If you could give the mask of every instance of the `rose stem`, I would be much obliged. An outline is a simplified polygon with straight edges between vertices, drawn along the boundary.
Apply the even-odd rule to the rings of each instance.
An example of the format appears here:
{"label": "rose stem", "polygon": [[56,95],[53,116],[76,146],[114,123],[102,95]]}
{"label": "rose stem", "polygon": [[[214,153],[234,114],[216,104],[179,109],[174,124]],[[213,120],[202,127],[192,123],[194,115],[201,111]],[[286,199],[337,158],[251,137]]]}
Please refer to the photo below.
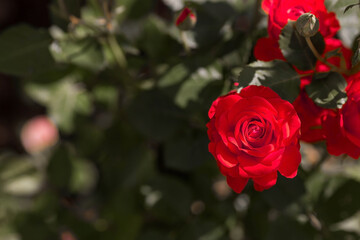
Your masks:
{"label": "rose stem", "polygon": [[186,54],[190,54],[190,49],[187,43],[186,38],[186,32],[182,30],[181,31],[181,40],[183,44]]}
{"label": "rose stem", "polygon": [[311,37],[305,37],[307,44],[312,52],[318,60],[329,66],[331,69],[332,70],[333,70],[340,73],[344,73],[348,75],[351,74],[349,73],[351,72],[346,69],[339,68],[336,66],[330,63],[325,59],[321,56],[313,44],[310,38]]}

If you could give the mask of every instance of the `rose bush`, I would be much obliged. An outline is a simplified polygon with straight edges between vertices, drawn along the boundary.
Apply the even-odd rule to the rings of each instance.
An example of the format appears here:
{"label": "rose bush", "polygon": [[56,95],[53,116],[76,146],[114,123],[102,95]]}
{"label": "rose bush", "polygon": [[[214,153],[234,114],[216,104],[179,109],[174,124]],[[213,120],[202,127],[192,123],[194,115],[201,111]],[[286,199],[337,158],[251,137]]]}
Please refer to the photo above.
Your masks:
{"label": "rose bush", "polygon": [[302,14],[311,12],[313,14],[319,19],[320,23],[320,32],[325,38],[329,37],[333,37],[340,27],[339,23],[336,17],[335,13],[327,11],[323,0],[292,0],[288,1],[278,0],[264,0],[262,3],[262,7],[264,11],[268,14],[268,29],[269,37],[276,39],[278,39],[282,28],[286,25],[289,20],[297,20]]}
{"label": "rose bush", "polygon": [[232,92],[215,100],[212,105],[209,111],[208,135],[210,139],[209,150],[215,158],[222,174],[226,175],[229,186],[236,192],[240,193],[247,183],[249,179],[253,179],[255,190],[260,191],[270,188],[276,183],[278,170],[285,177],[292,178],[296,176],[298,167],[301,160],[298,141],[299,137],[300,121],[298,116],[292,105],[288,102],[280,98],[279,95],[269,88],[262,86],[249,86],[242,89],[240,93]]}

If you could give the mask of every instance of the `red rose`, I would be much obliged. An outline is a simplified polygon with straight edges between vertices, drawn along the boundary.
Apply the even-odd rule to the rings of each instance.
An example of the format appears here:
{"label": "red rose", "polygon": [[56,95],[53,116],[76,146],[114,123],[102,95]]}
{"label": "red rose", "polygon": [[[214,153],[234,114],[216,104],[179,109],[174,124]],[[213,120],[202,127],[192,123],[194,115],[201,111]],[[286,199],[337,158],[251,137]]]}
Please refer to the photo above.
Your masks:
{"label": "red rose", "polygon": [[336,18],[335,13],[331,12],[329,13],[326,8],[323,0],[286,0],[288,1],[280,0],[264,0],[262,4],[264,11],[268,13],[268,30],[269,36],[273,38],[278,39],[282,29],[288,22],[289,19],[295,21],[302,14],[310,12],[316,16],[319,20],[320,26],[320,31],[324,38],[333,37],[339,29],[340,27],[338,20]]}
{"label": "red rose", "polygon": [[279,36],[283,27],[287,24],[288,20],[296,20],[301,14],[310,12],[318,18],[320,23],[320,31],[324,38],[330,38],[334,36],[340,27],[339,23],[334,13],[329,13],[325,7],[323,0],[289,0],[285,1],[281,0],[264,0],[262,3],[262,7],[265,12],[268,13],[268,31],[269,37],[259,39],[254,48],[254,55],[256,59],[264,61],[270,61],[276,59],[284,59],[279,47],[278,42]]}
{"label": "red rose", "polygon": [[293,106],[288,102],[282,99],[274,91],[267,87],[261,86],[249,86],[242,89],[240,93],[232,92],[215,100],[212,105],[209,111],[208,135],[210,140],[209,146],[209,150],[215,158],[222,174],[226,175],[228,184],[235,192],[240,193],[251,178],[254,183],[255,190],[262,191],[271,187],[276,183],[278,170],[285,177],[292,178],[296,176],[298,167],[301,160],[298,141],[299,137],[300,121]]}
{"label": "red rose", "polygon": [[358,127],[360,124],[360,84],[359,80],[355,81],[352,81],[349,87],[348,96],[348,100],[339,111],[334,112],[330,115],[326,116],[323,124],[325,129],[326,135],[326,140],[327,148],[329,153],[337,156],[342,154],[346,154],[356,159],[360,157],[360,128]]}

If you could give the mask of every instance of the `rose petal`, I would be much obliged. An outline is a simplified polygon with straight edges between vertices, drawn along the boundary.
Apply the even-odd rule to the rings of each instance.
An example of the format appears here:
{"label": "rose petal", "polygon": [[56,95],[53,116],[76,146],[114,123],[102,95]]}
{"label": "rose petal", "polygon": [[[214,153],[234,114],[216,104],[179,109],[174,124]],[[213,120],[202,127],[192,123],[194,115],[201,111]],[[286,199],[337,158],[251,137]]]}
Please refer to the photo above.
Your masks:
{"label": "rose petal", "polygon": [[261,177],[253,178],[252,179],[254,183],[254,187],[256,191],[262,191],[270,188],[276,184],[277,178],[277,172],[275,171]]}
{"label": "rose petal", "polygon": [[239,164],[238,163],[236,156],[237,155],[232,154],[222,142],[218,142],[216,146],[216,157],[219,162],[225,167],[230,168],[234,167]]}
{"label": "rose petal", "polygon": [[298,146],[290,146],[285,149],[285,150],[282,156],[282,157],[278,171],[284,176],[288,178],[293,178],[297,175],[297,171],[300,163],[301,161],[301,157]]}
{"label": "rose petal", "polygon": [[270,38],[260,38],[257,42],[254,48],[254,55],[256,59],[263,61],[271,61],[276,59],[285,60],[280,50],[279,45],[277,40],[269,37]]}
{"label": "rose petal", "polygon": [[[267,99],[276,98],[280,98],[278,94],[270,88],[268,87],[251,85],[241,90],[240,95],[240,96],[244,98],[259,97]],[[271,107],[272,109],[272,106]]]}
{"label": "rose petal", "polygon": [[328,152],[333,155],[338,156],[342,154],[346,154],[355,159],[359,158],[360,154],[360,148],[348,139],[344,134],[341,128],[342,124],[342,120],[340,116],[339,112],[338,112],[327,115],[323,124],[326,137],[326,143]]}
{"label": "rose petal", "polygon": [[271,8],[272,2],[274,0],[263,0],[262,3],[262,9],[266,12],[264,13],[268,13],[270,8]]}
{"label": "rose petal", "polygon": [[237,177],[233,177],[227,176],[227,182],[230,187],[237,193],[241,193],[244,188],[246,185],[248,181],[248,178]]}
{"label": "rose petal", "polygon": [[278,150],[271,153],[265,158],[252,158],[249,156],[243,155],[247,157],[238,157],[239,167],[243,169],[247,174],[253,178],[254,177],[258,177],[269,174],[278,168],[280,164],[282,153],[283,155],[283,149]]}
{"label": "rose petal", "polygon": [[284,142],[285,145],[291,142],[294,136],[299,138],[299,132],[301,125],[300,119],[299,118],[295,110],[293,105],[287,101],[280,99],[269,99],[269,103],[270,102],[275,106],[277,106],[278,112],[278,120],[282,119],[283,121],[281,122],[282,126]]}
{"label": "rose petal", "polygon": [[345,131],[345,135],[356,145],[360,147],[360,128],[356,126],[359,126],[360,119],[359,118],[360,114],[359,110],[360,102],[355,101],[351,98],[349,98],[345,105],[344,105],[342,111],[341,109],[343,123],[343,127]]}

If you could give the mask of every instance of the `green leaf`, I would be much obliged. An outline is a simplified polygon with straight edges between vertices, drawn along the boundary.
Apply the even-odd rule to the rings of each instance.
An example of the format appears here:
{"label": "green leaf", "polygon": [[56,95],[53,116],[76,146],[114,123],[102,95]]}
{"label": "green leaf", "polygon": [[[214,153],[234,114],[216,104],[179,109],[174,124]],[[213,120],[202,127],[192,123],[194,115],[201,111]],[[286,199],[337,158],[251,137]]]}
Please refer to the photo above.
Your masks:
{"label": "green leaf", "polygon": [[51,39],[49,35],[46,31],[36,29],[27,25],[18,25],[4,31],[0,36],[0,72],[17,76],[26,76],[40,73],[47,70],[54,65],[54,61],[48,49]]}
{"label": "green leaf", "polygon": [[181,107],[186,107],[190,101],[197,101],[200,93],[208,84],[214,81],[222,79],[222,70],[220,64],[214,64],[207,67],[208,68],[202,67],[197,69],[197,71],[192,74],[189,78],[185,80],[179,89],[176,95],[175,99],[175,103]]}
{"label": "green leaf", "polygon": [[326,73],[319,73],[314,75],[311,83],[305,87],[305,89],[308,95],[314,102],[316,104],[321,107],[326,108],[332,109],[341,108],[346,101],[347,97],[345,90],[347,83],[343,76],[339,73],[335,72],[330,72]]}
{"label": "green leaf", "polygon": [[218,80],[222,79],[222,66],[218,63],[211,64],[208,66],[202,67],[198,67],[190,63],[188,67],[181,63],[176,65],[172,67],[164,74],[159,78],[158,82],[158,86],[162,88],[168,88],[164,91],[171,97],[174,97],[174,100],[177,105],[184,108],[192,101],[197,101],[199,97],[200,92],[207,86],[211,83]]}
{"label": "green leaf", "polygon": [[62,79],[57,82],[49,84],[35,84],[29,83],[26,87],[26,92],[36,101],[44,105],[48,108],[50,116],[61,129],[62,130],[69,133],[73,130],[75,114],[78,113],[85,115],[91,114],[92,110],[92,105],[90,96],[88,92],[79,84],[78,85],[75,81],[76,76],[70,75]]}
{"label": "green leaf", "polygon": [[355,6],[359,6],[360,4],[360,3],[357,3],[349,5],[345,8],[344,13],[344,14],[349,10]]}
{"label": "green leaf", "polygon": [[104,64],[104,57],[102,52],[101,45],[94,39],[88,38],[80,40],[68,40],[68,39],[61,41],[54,41],[50,46],[51,53],[54,58],[57,62],[64,63],[71,63],[84,68],[95,71],[99,71],[103,69],[105,65]]}
{"label": "green leaf", "polygon": [[190,72],[184,64],[177,64],[166,71],[158,80],[158,86],[162,88],[163,88],[179,84],[187,78],[190,74]]}
{"label": "green leaf", "polygon": [[264,86],[269,87],[280,95],[280,97],[291,102],[295,100],[299,93],[300,89],[300,78],[297,72],[287,63],[278,59],[273,61],[267,62],[260,61],[254,62],[246,66],[240,73],[239,78],[238,77],[240,86],[245,87],[249,85],[260,85]]}
{"label": "green leaf", "polygon": [[353,48],[352,65],[353,67],[357,65],[358,63],[359,65],[360,59],[360,38],[359,35],[355,41],[354,40]]}
{"label": "green leaf", "polygon": [[[303,70],[310,70],[314,68],[316,64],[317,59],[308,46],[304,37],[301,36],[297,31],[294,26],[294,22],[290,21],[283,29],[280,36],[279,41],[279,45],[282,53],[286,60],[297,67],[298,69]],[[319,31],[316,35],[310,38],[313,44],[317,50],[319,54],[322,54],[325,48],[325,43],[323,37]]]}
{"label": "green leaf", "polygon": [[333,50],[325,53],[325,59],[328,59],[334,57],[340,57],[341,55],[341,48],[337,48]]}
{"label": "green leaf", "polygon": [[44,177],[42,173],[36,169],[34,162],[29,158],[17,156],[10,156],[6,158],[1,161],[0,170],[0,192],[2,191],[7,194],[14,196],[30,196],[38,192],[42,185]]}

